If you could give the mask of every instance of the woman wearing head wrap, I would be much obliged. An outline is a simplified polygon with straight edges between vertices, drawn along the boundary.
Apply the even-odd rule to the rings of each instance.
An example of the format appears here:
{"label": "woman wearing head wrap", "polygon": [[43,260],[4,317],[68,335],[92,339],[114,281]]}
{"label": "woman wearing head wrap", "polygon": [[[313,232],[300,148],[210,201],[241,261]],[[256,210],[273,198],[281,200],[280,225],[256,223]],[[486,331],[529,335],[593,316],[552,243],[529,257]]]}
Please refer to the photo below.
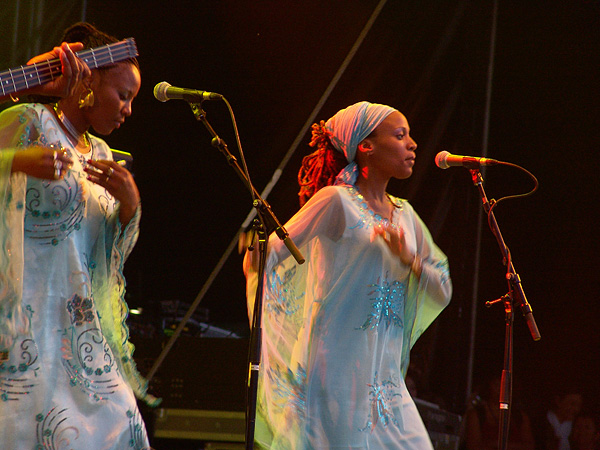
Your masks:
{"label": "woman wearing head wrap", "polygon": [[[298,265],[278,238],[270,239],[263,302],[262,362],[260,371],[255,438],[260,447],[276,449],[432,449],[427,432],[404,383],[411,346],[449,302],[452,289],[446,257],[434,243],[428,230],[408,202],[385,193],[391,177],[402,179],[411,176],[415,158],[416,142],[410,137],[408,121],[400,112],[387,106],[361,102],[340,111],[325,123],[314,124],[311,145],[318,150],[305,158],[299,176],[301,209],[285,227],[306,259],[306,264]],[[249,308],[251,313],[257,281],[253,256],[248,254],[245,261]]]}

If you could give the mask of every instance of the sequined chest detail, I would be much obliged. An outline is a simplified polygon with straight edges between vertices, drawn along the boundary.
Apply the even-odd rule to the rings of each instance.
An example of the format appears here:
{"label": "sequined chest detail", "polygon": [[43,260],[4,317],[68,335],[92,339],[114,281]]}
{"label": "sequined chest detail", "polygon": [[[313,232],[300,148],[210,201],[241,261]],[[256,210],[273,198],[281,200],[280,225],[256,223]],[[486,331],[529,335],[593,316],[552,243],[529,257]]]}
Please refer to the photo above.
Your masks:
{"label": "sequined chest detail", "polygon": [[[349,227],[350,229],[361,228],[367,229],[374,226],[387,224],[391,222],[387,218],[383,218],[370,209],[364,197],[355,186],[350,185],[346,187],[352,199],[359,208],[359,217],[357,223]],[[403,210],[403,200],[391,196],[387,196],[398,212]],[[393,229],[397,229],[397,225],[394,223],[389,224]]]}

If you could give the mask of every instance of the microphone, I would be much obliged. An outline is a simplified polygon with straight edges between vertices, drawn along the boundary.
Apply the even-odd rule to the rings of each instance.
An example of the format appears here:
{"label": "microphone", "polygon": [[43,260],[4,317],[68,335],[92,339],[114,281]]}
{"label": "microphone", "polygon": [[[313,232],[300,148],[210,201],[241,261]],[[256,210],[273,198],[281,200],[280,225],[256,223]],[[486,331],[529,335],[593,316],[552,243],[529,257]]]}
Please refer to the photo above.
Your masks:
{"label": "microphone", "polygon": [[172,99],[182,99],[191,103],[197,103],[206,100],[219,100],[224,99],[222,95],[217,93],[198,90],[175,87],[164,81],[157,84],[154,89],[154,95],[156,99],[162,102],[165,102]]}
{"label": "microphone", "polygon": [[482,166],[487,166],[499,164],[500,162],[496,160],[488,158],[453,155],[446,151],[442,151],[437,154],[435,158],[435,162],[438,167],[442,169],[446,169],[452,166],[461,166],[470,169],[476,169]]}

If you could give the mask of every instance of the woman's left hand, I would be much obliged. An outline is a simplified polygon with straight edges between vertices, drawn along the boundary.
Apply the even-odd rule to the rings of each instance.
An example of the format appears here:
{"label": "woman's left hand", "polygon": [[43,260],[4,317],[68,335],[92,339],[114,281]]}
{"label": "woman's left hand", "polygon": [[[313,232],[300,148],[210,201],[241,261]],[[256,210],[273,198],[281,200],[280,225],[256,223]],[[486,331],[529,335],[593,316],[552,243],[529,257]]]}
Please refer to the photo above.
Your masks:
{"label": "woman's left hand", "polygon": [[371,236],[371,242],[378,236],[382,238],[392,252],[394,254],[398,256],[403,264],[410,266],[414,260],[414,256],[407,247],[405,239],[404,230],[395,228],[388,223],[386,224],[381,224],[373,228],[373,232]]}
{"label": "woman's left hand", "polygon": [[140,201],[140,195],[136,184],[130,172],[115,161],[103,160],[88,160],[87,165],[84,169],[88,176],[88,180],[103,187],[116,199],[120,202],[120,220],[123,225],[126,226],[134,215]]}
{"label": "woman's left hand", "polygon": [[90,76],[90,70],[87,64],[75,55],[74,53],[83,49],[83,43],[62,43],[60,46],[56,47],[51,51],[35,57],[29,60],[27,64],[41,63],[51,59],[59,58],[61,63],[61,76],[55,78],[51,81],[34,88],[29,89],[24,91],[24,93],[51,96],[68,97],[66,96],[73,95],[80,81]]}

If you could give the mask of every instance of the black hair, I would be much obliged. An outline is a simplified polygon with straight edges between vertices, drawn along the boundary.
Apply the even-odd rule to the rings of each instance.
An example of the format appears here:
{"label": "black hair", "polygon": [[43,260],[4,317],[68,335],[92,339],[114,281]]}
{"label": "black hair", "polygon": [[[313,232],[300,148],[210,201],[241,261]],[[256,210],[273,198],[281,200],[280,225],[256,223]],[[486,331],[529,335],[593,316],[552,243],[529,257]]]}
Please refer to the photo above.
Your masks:
{"label": "black hair", "polygon": [[[79,22],[66,29],[61,39],[61,42],[81,42],[85,49],[94,48],[118,42],[121,41],[115,37],[101,31],[91,24],[86,22]],[[139,64],[136,58],[131,58],[124,61],[129,62],[139,69]],[[105,66],[107,67],[100,68],[97,70],[107,70],[114,66]]]}
{"label": "black hair", "polygon": [[[86,22],[79,22],[72,25],[66,29],[60,41],[57,46],[64,42],[72,43],[80,41],[83,45],[84,49],[90,49],[119,42],[120,40],[115,37],[101,31],[91,24]],[[61,98],[34,94],[26,96],[27,102],[44,103],[57,103]],[[137,58],[129,58],[116,64],[127,62],[135,66],[139,72],[140,68]],[[115,67],[115,65],[111,65],[93,69],[103,72]]]}

